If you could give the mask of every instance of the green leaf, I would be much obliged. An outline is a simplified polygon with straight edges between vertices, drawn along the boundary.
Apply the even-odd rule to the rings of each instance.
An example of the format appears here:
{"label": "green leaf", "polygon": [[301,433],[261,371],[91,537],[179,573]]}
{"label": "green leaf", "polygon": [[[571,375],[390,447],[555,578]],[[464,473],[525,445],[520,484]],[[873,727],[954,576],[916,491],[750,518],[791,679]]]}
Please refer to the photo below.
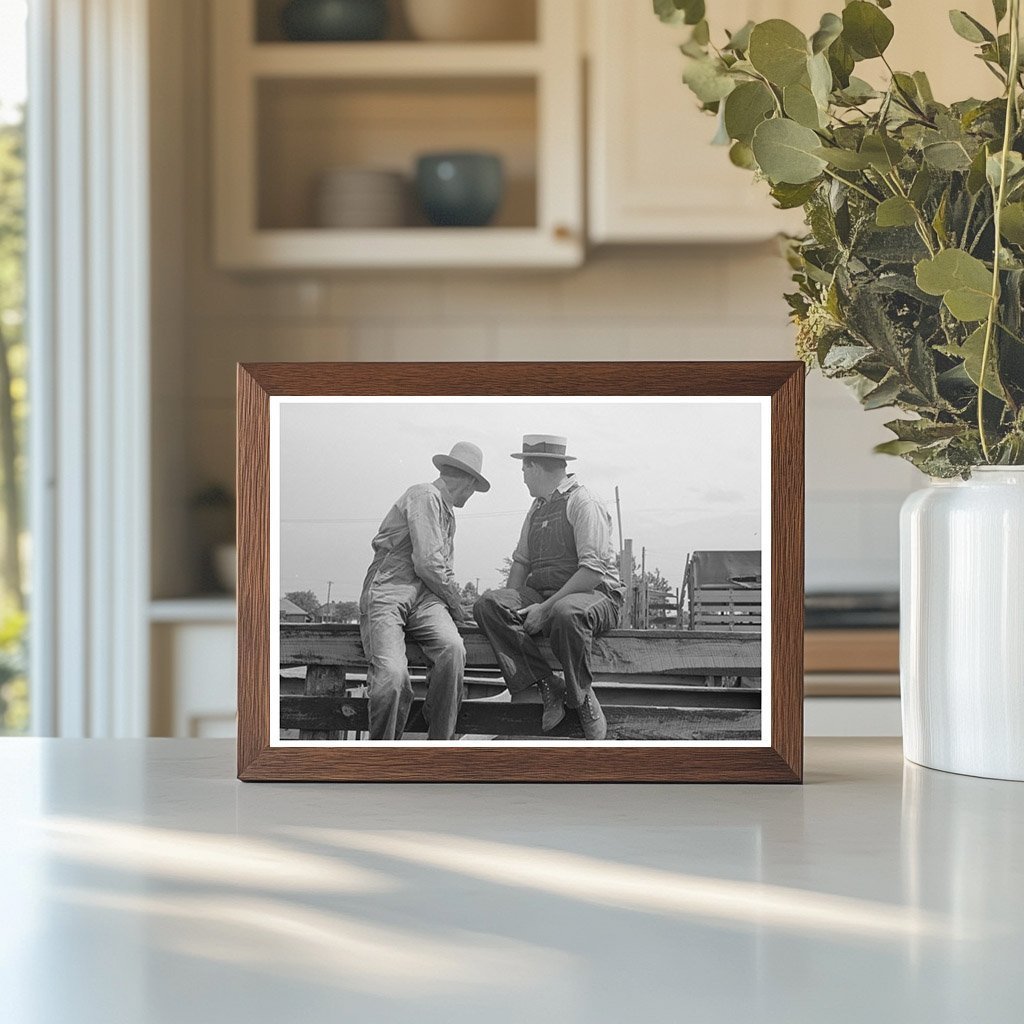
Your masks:
{"label": "green leaf", "polygon": [[964,322],[971,322],[986,318],[989,310],[992,273],[982,261],[959,249],[946,249],[930,259],[923,260],[916,265],[915,271],[918,287],[927,294],[943,296],[944,302],[954,317]]}
{"label": "green leaf", "polygon": [[775,100],[769,88],[761,82],[748,82],[738,85],[725,101],[725,125],[730,137],[749,145],[756,127],[775,111]]}
{"label": "green leaf", "polygon": [[852,51],[841,36],[832,43],[827,52],[829,63],[837,88],[844,89],[849,86],[852,72],[855,66],[855,57]]}
{"label": "green leaf", "polygon": [[796,83],[804,74],[809,54],[807,38],[795,26],[781,19],[770,19],[755,26],[751,33],[748,58],[755,68],[770,82],[781,87]]}
{"label": "green leaf", "polygon": [[753,135],[752,148],[760,168],[771,183],[804,184],[819,177],[827,163],[813,152],[820,146],[820,140],[814,131],[783,118],[777,118],[759,123]]}
{"label": "green leaf", "polygon": [[831,92],[833,87],[833,77],[826,55],[820,54],[810,58],[807,63],[807,69],[811,92],[822,115],[822,125],[827,124],[827,117]]}
{"label": "green leaf", "polygon": [[968,170],[971,165],[971,158],[961,143],[943,140],[925,144],[922,149],[922,153],[925,160],[934,167],[940,170],[953,171],[959,171]]}
{"label": "green leaf", "polygon": [[841,90],[841,95],[844,100],[856,105],[878,97],[881,94],[868,83],[855,76],[850,76],[848,84],[845,88]]}
{"label": "green leaf", "polygon": [[723,69],[717,60],[703,59],[690,59],[684,71],[683,81],[704,104],[720,101],[730,94],[736,86],[734,79]]}
{"label": "green leaf", "polygon": [[875,445],[873,449],[873,453],[901,456],[909,452],[914,451],[920,447],[919,443],[914,441],[900,440],[892,440]]}
{"label": "green leaf", "polygon": [[751,33],[756,23],[753,21],[748,21],[745,25],[730,36],[729,42],[725,45],[724,49],[733,51],[739,53],[746,53],[749,47]]}
{"label": "green leaf", "polygon": [[832,147],[818,147],[813,153],[826,161],[831,165],[846,171],[854,171],[866,169],[871,166],[870,160],[865,156],[855,151]]}
{"label": "green leaf", "polygon": [[894,374],[861,398],[864,409],[869,410],[890,406],[896,403],[902,389],[901,379]]}
{"label": "green leaf", "polygon": [[975,196],[986,185],[986,167],[988,155],[987,147],[982,147],[972,159],[966,181],[966,186],[970,195]]}
{"label": "green leaf", "polygon": [[779,209],[791,209],[803,206],[816,192],[818,185],[817,181],[797,185],[786,183],[775,184],[771,189],[771,194]]}
{"label": "green leaf", "polygon": [[887,199],[879,204],[875,212],[875,221],[877,226],[881,228],[905,226],[910,226],[916,223],[917,215],[914,207],[910,200],[897,196]]}
{"label": "green leaf", "polygon": [[695,25],[705,17],[705,0],[653,0],[654,13],[665,23]]}
{"label": "green leaf", "polygon": [[752,150],[749,145],[741,141],[735,141],[730,149],[729,156],[731,163],[746,170],[757,170],[758,166]]}
{"label": "green leaf", "polygon": [[950,191],[944,190],[931,224],[942,247],[948,246],[949,242],[948,233],[946,229],[946,221],[949,207]]}
{"label": "green leaf", "polygon": [[915,177],[908,194],[909,199],[918,206],[922,204],[928,196],[934,180],[934,176],[927,164],[923,164]]}
{"label": "green leaf", "polygon": [[934,96],[926,72],[918,71],[913,73],[912,77],[917,87],[918,95],[927,103],[934,103]]}
{"label": "green leaf", "polygon": [[[1007,152],[1006,169],[1007,188],[1012,191],[1016,181],[1024,174],[1024,157],[1015,151]],[[986,177],[994,192],[998,189],[1003,166],[1003,155],[1001,151],[990,155],[986,162]]]}
{"label": "green leaf", "polygon": [[995,36],[979,22],[965,12],[957,10],[949,10],[949,19],[952,26],[958,35],[973,43],[980,44],[987,41],[994,42]]}
{"label": "green leaf", "polygon": [[1005,240],[1018,245],[1024,246],[1024,203],[1015,203],[1007,205],[1003,210],[1001,217],[1001,235]]}
{"label": "green leaf", "polygon": [[[961,346],[941,346],[938,350],[951,357],[963,360],[963,368],[975,386],[980,386],[982,363],[984,351],[985,325],[981,325],[967,338]],[[995,341],[990,343],[989,357],[985,370],[985,391],[998,398],[1005,400],[1006,395],[998,376],[996,365]]]}
{"label": "green leaf", "polygon": [[834,14],[826,13],[821,16],[819,29],[811,38],[812,53],[816,55],[821,53],[829,47],[841,34],[843,30],[843,23],[841,18]]}
{"label": "green leaf", "polygon": [[885,427],[896,435],[899,440],[908,441],[913,441],[919,444],[927,444],[957,436],[963,429],[961,425],[954,423],[941,423],[923,418],[916,420],[896,420],[886,423]]}
{"label": "green leaf", "polygon": [[900,144],[893,139],[879,134],[870,134],[865,136],[861,144],[860,153],[867,158],[872,167],[884,173],[890,173],[894,171],[904,156],[904,152]]}
{"label": "green leaf", "polygon": [[797,123],[811,129],[817,129],[824,126],[824,122],[821,111],[814,96],[811,91],[809,82],[803,81],[786,86],[783,90],[783,105],[786,115]]}
{"label": "green leaf", "polygon": [[885,51],[893,37],[894,29],[892,22],[873,4],[860,0],[853,0],[843,10],[843,38],[855,53],[862,59],[880,57]]}

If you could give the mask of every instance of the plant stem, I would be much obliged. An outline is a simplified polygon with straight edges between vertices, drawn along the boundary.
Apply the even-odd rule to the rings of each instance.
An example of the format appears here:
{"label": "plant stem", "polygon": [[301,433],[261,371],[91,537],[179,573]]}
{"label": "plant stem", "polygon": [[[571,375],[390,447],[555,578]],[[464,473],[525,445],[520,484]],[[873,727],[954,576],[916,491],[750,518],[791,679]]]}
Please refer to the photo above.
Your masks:
{"label": "plant stem", "polygon": [[[897,194],[911,205],[917,221],[917,232],[933,258],[937,254],[932,242],[930,229],[923,215],[916,205],[909,198],[898,176],[898,172],[894,168],[891,175],[882,175],[883,180],[887,181]],[[942,248],[940,240],[936,237],[935,242]]]}
{"label": "plant stem", "polygon": [[863,195],[877,206],[880,200],[860,186],[837,175],[826,167],[823,172],[833,179]]}
{"label": "plant stem", "polygon": [[995,198],[993,272],[989,311],[986,323],[978,387],[978,420],[980,441],[986,462],[991,463],[992,459],[984,422],[984,401],[986,374],[991,351],[993,334],[998,312],[999,286],[1001,263],[1001,220],[1005,200],[1008,156],[1011,146],[1013,124],[1016,113],[1016,91],[1018,83],[1019,55],[1019,26],[1020,0],[1010,0],[1010,18],[1009,31],[1011,48],[1010,57],[1010,72],[1007,83],[1006,110],[998,191]]}

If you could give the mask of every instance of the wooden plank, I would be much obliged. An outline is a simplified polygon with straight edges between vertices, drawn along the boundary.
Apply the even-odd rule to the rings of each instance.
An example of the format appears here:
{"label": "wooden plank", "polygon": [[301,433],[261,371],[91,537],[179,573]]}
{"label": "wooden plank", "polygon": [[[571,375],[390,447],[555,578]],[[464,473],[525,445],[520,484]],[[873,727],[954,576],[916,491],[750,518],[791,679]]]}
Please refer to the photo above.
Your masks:
{"label": "wooden plank", "polygon": [[[627,708],[610,706],[605,709],[609,739],[755,740],[760,738],[760,711],[755,709],[723,708]],[[511,737],[558,738],[583,738],[577,715],[570,710],[561,724],[552,733],[544,734],[540,728],[542,709],[539,704],[513,704],[489,702],[466,702],[459,713],[457,734]],[[281,700],[280,728],[306,730],[326,726],[339,730],[364,730],[368,728],[366,698],[286,697]],[[427,727],[422,715],[423,701],[416,700],[407,727],[408,733],[425,733]]]}
{"label": "wooden plank", "polygon": [[[760,708],[761,690],[755,686],[731,687],[708,686],[703,681],[696,683],[680,678],[656,677],[631,677],[630,683],[595,680],[594,687],[601,702],[623,706],[727,707]],[[469,679],[465,680],[465,700],[490,699],[501,696],[506,690],[504,682]],[[280,696],[305,696],[304,680],[281,677]],[[413,689],[417,697],[426,696],[425,680],[413,678]],[[349,685],[362,687],[362,682],[355,683],[350,678]]]}
{"label": "wooden plank", "polygon": [[[305,681],[305,695],[312,697],[333,697],[344,696],[345,688],[345,669],[334,666],[312,665],[307,670]],[[299,738],[305,740],[329,740],[341,738],[337,731],[314,729],[302,730]]]}
{"label": "wooden plank", "polygon": [[[760,633],[727,634],[673,629],[613,631],[595,641],[593,647],[593,668],[605,679],[638,675],[728,675],[759,676],[761,667]],[[337,624],[312,625],[282,624],[280,628],[280,668],[307,665],[337,665],[366,668],[357,627]],[[495,655],[488,641],[477,629],[463,631],[468,667],[495,667]],[[409,643],[407,649],[410,665],[423,665],[426,661],[417,645]],[[553,668],[558,669],[559,664],[545,640],[539,646]]]}
{"label": "wooden plank", "polygon": [[812,673],[805,676],[804,685],[804,694],[808,697],[897,697],[901,694],[899,675],[891,673]]}
{"label": "wooden plank", "polygon": [[899,673],[899,632],[894,629],[835,629],[831,630],[809,630],[805,631],[804,662],[805,672],[860,672]]}

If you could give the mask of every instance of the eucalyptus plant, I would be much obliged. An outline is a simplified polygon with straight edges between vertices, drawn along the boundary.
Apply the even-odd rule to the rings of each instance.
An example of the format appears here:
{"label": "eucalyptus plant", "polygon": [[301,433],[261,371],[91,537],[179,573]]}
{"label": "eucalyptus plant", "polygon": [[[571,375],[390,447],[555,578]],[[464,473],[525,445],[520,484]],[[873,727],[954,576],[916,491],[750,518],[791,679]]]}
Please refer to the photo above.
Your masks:
{"label": "eucalyptus plant", "polygon": [[[886,424],[896,437],[876,450],[905,458],[930,476],[968,476],[975,465],[1024,463],[1024,142],[1020,113],[1020,0],[993,0],[993,24],[985,25],[962,11],[949,11],[950,27],[969,44],[996,80],[998,96],[938,103],[924,72],[893,70],[885,56],[895,30],[885,12],[891,0],[851,0],[839,14],[825,13],[810,38],[784,19],[748,23],[714,45],[703,0],[654,0],[655,13],[665,22],[691,25],[683,79],[706,111],[718,118],[717,142],[728,145],[731,161],[767,180],[779,208],[803,207],[808,232],[785,243],[797,291],[786,296],[797,331],[797,351],[808,366],[850,385],[866,409],[893,407],[909,415]],[[887,89],[877,90],[854,73],[864,61],[878,61],[886,68]]]}

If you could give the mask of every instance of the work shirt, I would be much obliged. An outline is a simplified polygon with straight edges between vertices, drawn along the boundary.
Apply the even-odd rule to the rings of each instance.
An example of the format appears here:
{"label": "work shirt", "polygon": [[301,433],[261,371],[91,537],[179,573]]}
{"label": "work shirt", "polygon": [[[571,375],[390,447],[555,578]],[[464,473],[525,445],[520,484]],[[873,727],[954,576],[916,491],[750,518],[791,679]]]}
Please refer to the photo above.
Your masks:
{"label": "work shirt", "polygon": [[421,583],[440,598],[450,608],[460,608],[461,592],[456,582],[453,566],[455,523],[454,508],[446,489],[433,483],[416,484],[406,490],[388,512],[372,542],[374,557],[364,581],[364,593],[372,587]]}
{"label": "work shirt", "polygon": [[[616,555],[612,539],[612,525],[610,515],[600,500],[577,480],[575,475],[571,475],[556,488],[557,494],[566,495],[566,516],[572,528],[576,551],[577,568],[588,568],[600,573],[600,588],[617,597],[624,597],[625,589],[619,577]],[[532,569],[529,542],[531,522],[535,513],[546,504],[547,499],[537,497],[531,506],[524,523],[518,544],[512,556],[513,561],[525,567],[528,574]]]}

